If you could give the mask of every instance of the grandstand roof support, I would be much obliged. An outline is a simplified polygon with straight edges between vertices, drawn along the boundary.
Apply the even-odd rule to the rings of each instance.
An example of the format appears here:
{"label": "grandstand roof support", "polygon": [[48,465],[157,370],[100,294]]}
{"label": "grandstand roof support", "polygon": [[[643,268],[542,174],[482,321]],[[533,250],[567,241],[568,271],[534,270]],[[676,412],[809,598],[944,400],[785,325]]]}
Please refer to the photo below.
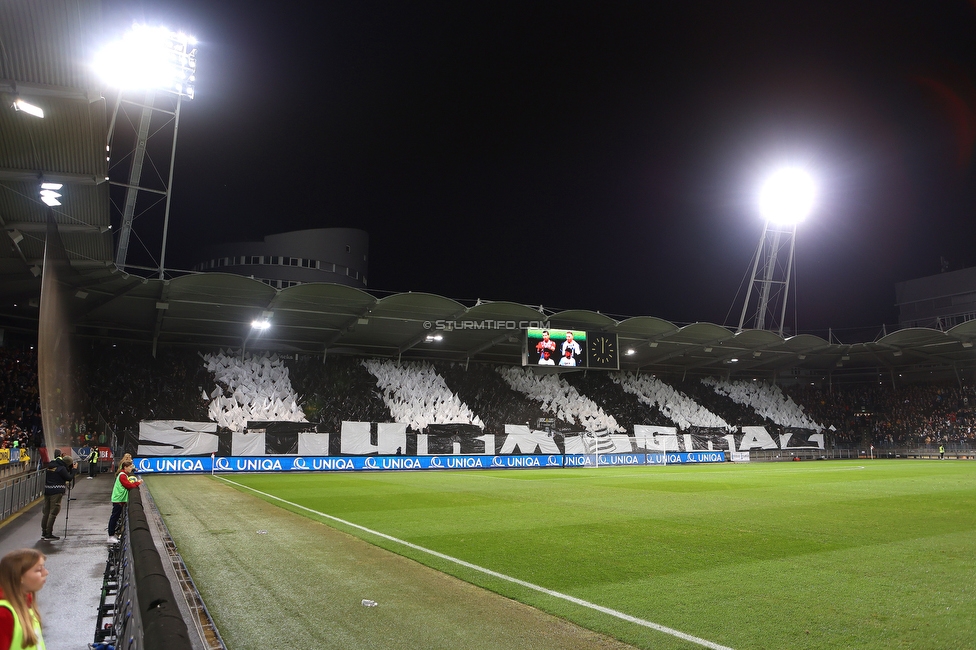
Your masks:
{"label": "grandstand roof support", "polygon": [[465,353],[467,359],[470,360],[471,357],[492,348],[508,339],[509,335],[508,333],[504,333],[470,350]]}
{"label": "grandstand roof support", "polygon": [[[775,331],[782,337],[784,333],[784,327],[795,253],[796,223],[784,225],[766,221],[752,267],[752,274],[746,293],[738,326],[736,333],[743,332],[749,312],[753,287],[758,286],[758,303],[750,319],[754,329]],[[780,258],[780,252],[788,247],[785,263]],[[776,313],[776,306],[780,306],[778,319]]]}
{"label": "grandstand roof support", "polygon": [[161,330],[164,317],[168,310],[168,306],[169,283],[163,281],[160,291],[159,299],[156,304],[157,312],[156,322],[154,328],[152,347],[152,356],[156,359],[157,345],[158,340]]}

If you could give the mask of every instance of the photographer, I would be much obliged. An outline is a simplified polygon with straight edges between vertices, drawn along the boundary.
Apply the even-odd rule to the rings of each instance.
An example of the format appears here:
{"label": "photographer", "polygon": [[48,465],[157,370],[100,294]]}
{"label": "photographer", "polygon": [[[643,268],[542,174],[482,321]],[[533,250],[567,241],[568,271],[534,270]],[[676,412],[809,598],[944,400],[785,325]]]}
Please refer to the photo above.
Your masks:
{"label": "photographer", "polygon": [[74,461],[70,454],[62,457],[61,450],[55,448],[55,458],[47,464],[45,474],[44,501],[42,519],[42,540],[47,541],[60,540],[59,536],[54,535],[53,531],[55,520],[61,508],[61,502],[67,490],[67,483],[73,480],[78,471],[78,463]]}

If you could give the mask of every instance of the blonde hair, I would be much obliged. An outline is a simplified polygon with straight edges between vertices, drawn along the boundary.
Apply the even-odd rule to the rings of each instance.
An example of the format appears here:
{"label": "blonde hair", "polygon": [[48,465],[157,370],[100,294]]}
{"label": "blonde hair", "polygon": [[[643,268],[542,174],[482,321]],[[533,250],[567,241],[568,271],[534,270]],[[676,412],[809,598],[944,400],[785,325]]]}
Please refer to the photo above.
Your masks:
{"label": "blonde hair", "polygon": [[13,551],[5,555],[0,561],[0,587],[6,600],[9,602],[21,624],[23,632],[23,649],[37,644],[39,639],[34,628],[31,610],[40,624],[40,615],[37,609],[36,593],[32,602],[29,606],[22,585],[22,578],[33,567],[46,558],[44,554],[34,549],[25,548]]}

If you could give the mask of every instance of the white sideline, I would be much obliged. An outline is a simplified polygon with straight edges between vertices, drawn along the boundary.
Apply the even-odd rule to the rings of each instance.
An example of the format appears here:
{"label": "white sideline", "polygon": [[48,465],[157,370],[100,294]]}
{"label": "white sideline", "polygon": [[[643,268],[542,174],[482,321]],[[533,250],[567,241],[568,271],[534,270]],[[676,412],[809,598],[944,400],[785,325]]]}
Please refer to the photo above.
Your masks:
{"label": "white sideline", "polygon": [[665,626],[641,619],[628,614],[512,577],[406,541],[286,500],[228,479],[222,476],[217,476],[222,480],[268,498],[308,512],[424,553],[455,563],[459,565],[533,590],[557,598],[645,627],[715,650],[732,650],[734,649]]}

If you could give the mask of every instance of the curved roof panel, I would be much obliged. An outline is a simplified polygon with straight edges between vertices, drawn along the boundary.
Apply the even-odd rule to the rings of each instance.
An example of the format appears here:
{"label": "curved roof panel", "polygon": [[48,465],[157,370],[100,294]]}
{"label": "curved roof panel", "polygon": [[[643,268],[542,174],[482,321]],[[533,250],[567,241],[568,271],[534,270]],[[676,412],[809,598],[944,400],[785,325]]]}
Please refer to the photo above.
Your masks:
{"label": "curved roof panel", "polygon": [[563,329],[571,329],[612,330],[618,322],[609,317],[593,311],[585,310],[567,310],[552,314],[549,318],[552,327]]}

